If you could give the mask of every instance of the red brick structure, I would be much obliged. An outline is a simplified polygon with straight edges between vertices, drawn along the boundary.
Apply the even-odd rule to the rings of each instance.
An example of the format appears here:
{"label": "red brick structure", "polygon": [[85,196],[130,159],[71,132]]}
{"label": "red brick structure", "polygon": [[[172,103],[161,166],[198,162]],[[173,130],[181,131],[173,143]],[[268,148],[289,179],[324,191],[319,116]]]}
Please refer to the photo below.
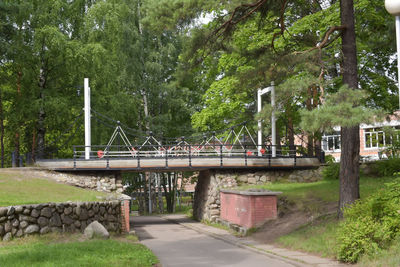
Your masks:
{"label": "red brick structure", "polygon": [[130,215],[130,210],[129,206],[130,204],[130,200],[128,199],[122,199],[121,202],[121,231],[122,233],[126,233],[130,232],[130,221],[129,223]]}
{"label": "red brick structure", "polygon": [[282,193],[281,192],[259,191],[260,192],[250,191],[220,190],[221,208],[220,218],[223,220],[245,227],[245,228],[258,227],[266,221],[270,219],[277,219],[277,195]]}

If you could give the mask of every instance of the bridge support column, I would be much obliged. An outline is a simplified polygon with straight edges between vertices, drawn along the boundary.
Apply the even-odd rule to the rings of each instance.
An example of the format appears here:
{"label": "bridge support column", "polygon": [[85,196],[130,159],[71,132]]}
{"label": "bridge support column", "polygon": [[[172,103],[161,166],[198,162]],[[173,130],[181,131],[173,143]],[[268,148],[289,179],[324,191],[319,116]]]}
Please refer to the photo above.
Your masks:
{"label": "bridge support column", "polygon": [[199,172],[198,181],[195,190],[194,200],[193,207],[193,215],[195,219],[200,221],[205,220],[215,222],[220,216],[220,188],[227,188],[236,187],[237,183],[233,175],[224,172],[210,171],[207,170]]}
{"label": "bridge support column", "polygon": [[85,128],[85,158],[86,160],[90,159],[91,145],[91,123],[90,112],[91,114],[90,105],[90,94],[89,79],[85,77],[84,82],[84,108]]}

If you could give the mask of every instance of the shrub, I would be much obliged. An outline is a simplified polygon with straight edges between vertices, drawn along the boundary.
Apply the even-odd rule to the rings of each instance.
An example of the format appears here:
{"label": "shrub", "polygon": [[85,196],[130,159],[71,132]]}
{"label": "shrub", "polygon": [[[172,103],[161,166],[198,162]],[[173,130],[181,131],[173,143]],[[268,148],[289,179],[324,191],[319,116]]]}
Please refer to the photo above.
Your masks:
{"label": "shrub", "polygon": [[344,211],[345,220],[340,225],[338,233],[338,259],[342,261],[354,263],[358,261],[361,255],[365,254],[370,255],[381,249],[388,247],[392,241],[400,231],[400,179],[396,179],[393,183],[388,183],[384,189],[362,201],[358,201]]}
{"label": "shrub", "polygon": [[390,158],[386,160],[382,160],[374,162],[371,166],[373,172],[379,175],[384,176],[390,176],[396,173],[396,172],[400,172],[400,158]]}
{"label": "shrub", "polygon": [[327,180],[331,180],[338,179],[339,177],[340,168],[340,164],[338,163],[330,163],[323,169],[322,174],[323,178]]}

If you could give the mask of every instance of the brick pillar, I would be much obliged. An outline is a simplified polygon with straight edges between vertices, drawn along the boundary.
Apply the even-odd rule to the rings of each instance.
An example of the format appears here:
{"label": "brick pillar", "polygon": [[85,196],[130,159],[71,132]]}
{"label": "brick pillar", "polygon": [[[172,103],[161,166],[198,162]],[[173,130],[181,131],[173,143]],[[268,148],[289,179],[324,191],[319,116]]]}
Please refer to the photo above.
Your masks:
{"label": "brick pillar", "polygon": [[130,203],[129,199],[122,199],[121,202],[121,231],[122,233],[126,233],[130,232],[130,220],[129,207]]}

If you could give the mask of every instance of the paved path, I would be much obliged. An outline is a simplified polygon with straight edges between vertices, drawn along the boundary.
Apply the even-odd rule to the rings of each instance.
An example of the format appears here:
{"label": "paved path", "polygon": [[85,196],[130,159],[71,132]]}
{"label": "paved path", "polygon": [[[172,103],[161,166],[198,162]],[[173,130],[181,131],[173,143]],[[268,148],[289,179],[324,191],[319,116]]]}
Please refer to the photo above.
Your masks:
{"label": "paved path", "polygon": [[[307,266],[271,255],[268,255],[242,248],[213,237],[172,221],[171,218],[163,218],[156,216],[140,216],[131,218],[137,235],[138,235],[140,242],[150,248],[160,260],[163,267],[172,266],[205,266],[209,267],[214,266],[230,266],[257,267],[261,266],[282,267]],[[180,223],[184,223],[186,219],[182,217],[175,217],[175,219],[180,219]],[[189,224],[192,221],[188,220]]]}

